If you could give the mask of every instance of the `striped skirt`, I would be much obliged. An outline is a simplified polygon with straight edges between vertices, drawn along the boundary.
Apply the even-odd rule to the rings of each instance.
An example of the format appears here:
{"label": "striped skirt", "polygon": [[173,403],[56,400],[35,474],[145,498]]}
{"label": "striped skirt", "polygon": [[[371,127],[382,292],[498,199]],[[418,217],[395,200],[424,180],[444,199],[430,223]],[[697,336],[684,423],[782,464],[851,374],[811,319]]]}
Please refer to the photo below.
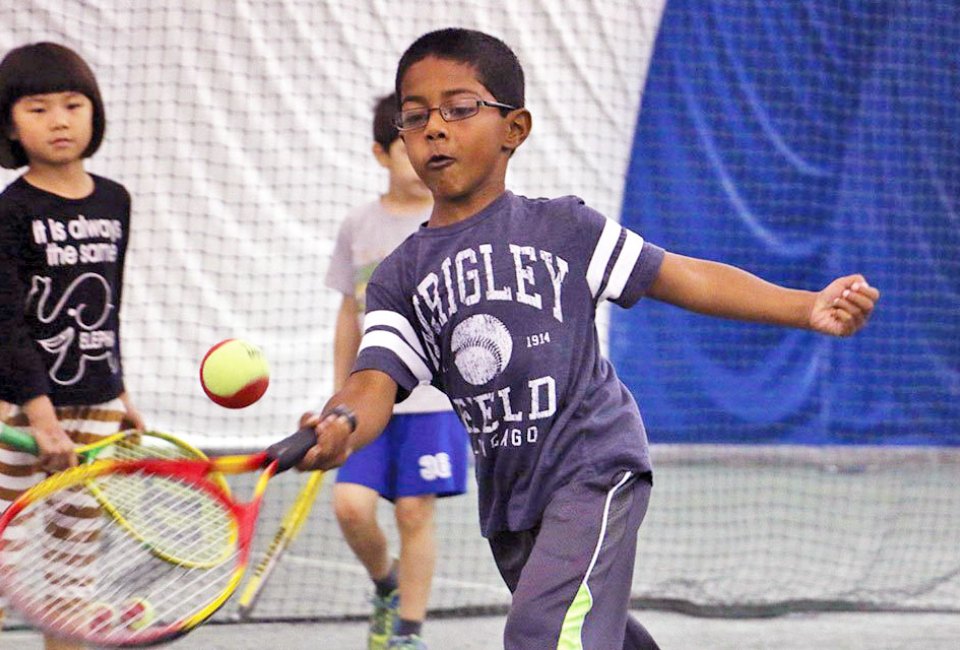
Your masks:
{"label": "striped skirt", "polygon": [[[83,587],[93,579],[83,568],[90,565],[96,552],[99,539],[97,528],[100,514],[99,504],[85,489],[79,488],[62,496],[63,502],[46,513],[44,531],[49,535],[58,555],[62,555],[65,563],[62,575],[50,575],[51,595],[56,594],[55,598],[82,596]],[[118,398],[108,402],[91,406],[72,406],[56,408],[57,417],[64,430],[78,446],[90,443],[119,431],[125,414],[123,402]],[[33,455],[17,451],[0,444],[0,512],[25,491],[45,478],[46,474],[37,467],[37,459]],[[5,424],[29,431],[29,424],[25,413],[18,406],[8,406],[2,420]],[[17,546],[16,530],[8,530],[5,536],[7,557],[15,557]],[[0,619],[2,621],[4,602],[0,595]],[[64,539],[69,539],[69,549],[64,548]]]}

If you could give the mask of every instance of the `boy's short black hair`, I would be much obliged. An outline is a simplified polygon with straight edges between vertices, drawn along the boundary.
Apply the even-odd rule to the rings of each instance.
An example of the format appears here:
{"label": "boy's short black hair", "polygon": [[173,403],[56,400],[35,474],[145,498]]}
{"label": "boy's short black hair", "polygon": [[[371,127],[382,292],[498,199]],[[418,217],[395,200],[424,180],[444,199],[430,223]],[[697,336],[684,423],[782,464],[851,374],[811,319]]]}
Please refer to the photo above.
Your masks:
{"label": "boy's short black hair", "polygon": [[374,109],[373,132],[373,140],[380,145],[385,152],[389,152],[390,147],[394,141],[398,139],[399,133],[394,122],[394,117],[397,111],[397,101],[395,92],[378,99]]}
{"label": "boy's short black hair", "polygon": [[425,34],[417,39],[402,56],[399,62],[395,80],[396,94],[400,97],[400,86],[406,71],[414,64],[430,56],[471,65],[476,71],[478,79],[497,101],[519,108],[524,106],[525,83],[523,69],[516,55],[503,41],[483,32],[460,28],[446,28]]}
{"label": "boy's short black hair", "polygon": [[29,161],[21,144],[9,138],[12,127],[12,107],[22,97],[40,94],[73,91],[85,95],[93,104],[92,133],[91,140],[82,157],[90,157],[97,151],[102,141],[105,129],[105,113],[97,81],[91,69],[77,53],[66,47],[52,42],[38,42],[13,49],[0,62],[0,167],[14,169],[27,165]]}

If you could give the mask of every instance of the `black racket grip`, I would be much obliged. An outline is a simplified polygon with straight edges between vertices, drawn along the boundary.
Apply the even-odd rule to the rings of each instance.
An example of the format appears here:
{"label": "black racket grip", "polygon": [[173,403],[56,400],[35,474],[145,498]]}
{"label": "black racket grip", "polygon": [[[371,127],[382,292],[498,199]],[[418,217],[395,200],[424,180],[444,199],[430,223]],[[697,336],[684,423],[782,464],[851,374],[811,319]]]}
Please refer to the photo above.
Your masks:
{"label": "black racket grip", "polygon": [[282,440],[268,447],[266,451],[268,459],[267,464],[273,461],[277,461],[277,472],[283,472],[295,466],[315,444],[317,439],[314,427],[303,427],[302,429]]}

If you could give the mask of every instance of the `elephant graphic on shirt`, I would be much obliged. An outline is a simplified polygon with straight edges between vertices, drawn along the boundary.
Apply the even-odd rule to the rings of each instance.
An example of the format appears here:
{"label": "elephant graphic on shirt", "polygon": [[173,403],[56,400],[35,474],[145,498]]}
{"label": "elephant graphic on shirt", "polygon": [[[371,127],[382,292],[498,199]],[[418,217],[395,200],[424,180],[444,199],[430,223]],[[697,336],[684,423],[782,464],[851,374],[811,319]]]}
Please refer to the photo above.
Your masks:
{"label": "elephant graphic on shirt", "polygon": [[[45,350],[56,358],[49,371],[49,376],[57,385],[70,386],[82,380],[88,362],[105,360],[113,373],[119,372],[119,362],[113,351],[115,346],[108,346],[94,353],[84,352],[78,355],[72,354],[74,344],[78,345],[78,333],[98,331],[108,320],[112,311],[116,309],[110,284],[99,274],[87,272],[82,274],[73,280],[53,306],[51,306],[52,281],[49,277],[34,276],[26,300],[27,311],[35,310],[36,317],[41,323],[49,324],[66,314],[69,323],[57,334],[36,342]],[[75,368],[65,367],[71,358],[78,358]]]}

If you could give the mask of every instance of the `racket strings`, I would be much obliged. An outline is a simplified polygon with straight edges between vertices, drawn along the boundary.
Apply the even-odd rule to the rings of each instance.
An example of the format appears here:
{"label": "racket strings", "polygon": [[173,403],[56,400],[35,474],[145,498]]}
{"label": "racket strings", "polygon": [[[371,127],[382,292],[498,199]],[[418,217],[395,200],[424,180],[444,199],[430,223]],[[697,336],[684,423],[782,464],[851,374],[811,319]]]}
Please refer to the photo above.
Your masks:
{"label": "racket strings", "polygon": [[[207,565],[225,561],[223,555],[234,542],[224,533],[231,528],[224,520],[221,508],[207,508],[208,500],[190,500],[191,490],[170,481],[154,481],[148,475],[135,480],[130,476],[119,479],[114,475],[108,474],[87,483],[101,504],[130,529],[131,533],[167,561],[183,564]],[[175,460],[202,458],[202,453],[174,439],[168,439],[154,432],[133,433],[104,449],[97,459],[136,460],[147,458]],[[192,532],[194,543],[190,544],[183,534],[188,530]],[[194,503],[192,510],[183,506]],[[150,493],[150,497],[145,500],[144,493]],[[186,517],[190,522],[182,521]]]}
{"label": "racket strings", "polygon": [[145,544],[171,561],[181,564],[196,564],[201,565],[221,562],[224,550],[232,545],[230,518],[219,505],[208,499],[195,499],[193,489],[167,480],[158,480],[154,477],[111,476],[96,482],[106,500],[121,513],[128,526]]}
{"label": "racket strings", "polygon": [[69,636],[95,637],[98,643],[114,645],[158,633],[185,620],[213,603],[233,578],[239,564],[235,515],[224,503],[196,487],[173,478],[135,473],[108,475],[97,483],[126,499],[121,506],[136,514],[133,525],[155,532],[162,530],[163,543],[172,554],[192,558],[217,559],[203,564],[170,562],[99,506],[99,502],[83,484],[54,494],[29,505],[18,515],[0,547],[0,571],[4,572],[5,595],[32,622]]}
{"label": "racket strings", "polygon": [[134,433],[105,450],[99,457],[128,460],[134,460],[144,458],[176,459],[181,458],[195,458],[199,457],[193,450],[154,436]]}
{"label": "racket strings", "polygon": [[80,593],[94,581],[94,565],[101,532],[100,510],[96,501],[81,487],[74,487],[52,494],[42,509],[42,533],[38,538],[42,549],[45,568],[44,577],[46,584],[62,593]]}

